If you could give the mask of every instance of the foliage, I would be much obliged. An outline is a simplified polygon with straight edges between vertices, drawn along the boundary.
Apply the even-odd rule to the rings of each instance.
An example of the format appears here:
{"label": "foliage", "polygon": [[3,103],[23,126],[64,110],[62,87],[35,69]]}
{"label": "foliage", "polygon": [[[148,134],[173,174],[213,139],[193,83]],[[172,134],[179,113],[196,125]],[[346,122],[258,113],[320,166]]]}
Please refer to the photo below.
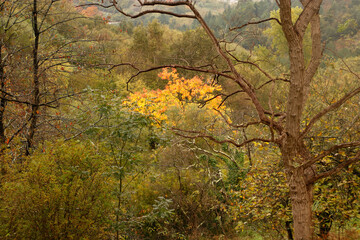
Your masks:
{"label": "foliage", "polygon": [[[170,126],[174,126],[176,122],[169,122],[167,114],[176,110],[178,116],[171,121],[181,122],[180,118],[188,109],[195,105],[203,105],[207,112],[212,111],[220,106],[222,101],[220,96],[216,95],[222,88],[218,85],[212,85],[210,81],[204,81],[198,77],[194,77],[191,79],[187,79],[178,76],[180,75],[173,68],[171,72],[167,69],[164,69],[159,75],[160,78],[168,81],[164,90],[155,90],[149,91],[144,88],[143,93],[135,93],[130,95],[129,100],[124,103],[134,110],[152,118],[159,124],[164,121],[168,123]],[[179,116],[177,111],[181,112],[180,116]],[[224,107],[219,108],[224,110]]]}
{"label": "foliage", "polygon": [[[288,58],[288,48],[286,39],[281,27],[276,21],[272,21],[271,23],[271,27],[265,30],[264,32],[267,37],[271,40],[271,47],[276,50],[276,56],[277,56],[281,58]],[[307,29],[307,31],[305,35],[303,40],[304,42],[304,53],[306,61],[308,62],[311,55],[311,44],[310,29]],[[296,8],[292,8],[292,21],[295,23],[299,16],[302,11],[302,8],[298,7],[294,7]],[[270,13],[270,17],[278,19],[280,18],[280,12],[281,11],[277,10]],[[288,60],[285,61],[288,63]]]}
{"label": "foliage", "polygon": [[111,207],[111,201],[108,197],[110,192],[109,183],[109,178],[105,173],[107,172],[104,159],[97,154],[97,149],[89,143],[81,143],[77,141],[64,143],[60,142],[53,144],[48,144],[28,158],[22,165],[14,166],[7,175],[6,181],[1,189],[2,194],[1,209],[1,235],[8,239],[18,238],[23,239],[77,239],[94,238],[101,239],[106,237],[106,230],[109,226],[109,214]]}

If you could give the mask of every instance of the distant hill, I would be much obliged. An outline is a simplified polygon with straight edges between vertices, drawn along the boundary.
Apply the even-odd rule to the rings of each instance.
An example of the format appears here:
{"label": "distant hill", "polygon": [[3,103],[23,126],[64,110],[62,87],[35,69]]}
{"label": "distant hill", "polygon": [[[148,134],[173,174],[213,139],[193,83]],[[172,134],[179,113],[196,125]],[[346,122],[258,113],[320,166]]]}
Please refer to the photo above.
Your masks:
{"label": "distant hill", "polygon": [[[338,49],[343,47],[344,51],[344,55],[351,55],[360,52],[360,0],[345,0],[341,1],[335,0],[325,0],[321,11],[322,37],[329,47]],[[219,36],[227,29],[232,26],[239,26],[250,21],[255,21],[268,18],[271,11],[278,8],[274,0],[202,0],[197,2],[196,6],[215,33]],[[178,18],[167,15],[153,14],[143,16],[137,19],[129,19],[120,14],[113,8],[105,8],[97,7],[97,14],[110,19],[114,24],[124,24],[124,22],[131,22],[131,25],[147,24],[155,19],[172,29],[182,30],[192,29],[199,26],[197,22],[191,19]],[[134,0],[121,0],[121,6],[124,11],[130,13],[136,13],[140,11],[138,4],[134,4]],[[177,13],[190,13],[186,7],[181,6],[170,9]],[[72,0],[75,5],[94,3],[99,1],[91,0]],[[244,47],[249,47],[254,44],[258,40],[252,40],[248,42],[243,42]],[[261,31],[269,25],[265,23],[257,26]],[[258,43],[264,44],[266,42],[260,39]],[[165,10],[170,8],[163,7],[159,7],[159,9]],[[256,28],[256,26],[250,26],[246,29],[252,28]],[[87,7],[84,6],[82,11],[86,11]],[[293,4],[299,6],[299,1]],[[141,9],[146,11],[146,8]]]}

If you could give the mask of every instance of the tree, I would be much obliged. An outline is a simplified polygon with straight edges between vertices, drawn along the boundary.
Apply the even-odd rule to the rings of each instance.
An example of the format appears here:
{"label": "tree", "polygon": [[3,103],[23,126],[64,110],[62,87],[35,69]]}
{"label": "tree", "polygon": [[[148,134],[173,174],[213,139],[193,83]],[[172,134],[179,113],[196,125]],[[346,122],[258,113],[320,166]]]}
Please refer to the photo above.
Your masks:
{"label": "tree", "polygon": [[[249,127],[257,127],[268,131],[263,137],[256,137],[248,139],[239,138],[237,143],[230,140],[222,140],[233,144],[238,147],[242,147],[251,142],[271,143],[281,151],[281,165],[286,174],[287,184],[291,201],[294,232],[294,240],[309,240],[313,237],[312,217],[313,187],[316,182],[320,180],[338,173],[343,169],[360,160],[360,153],[357,148],[360,144],[359,139],[343,141],[313,152],[306,139],[317,124],[330,113],[337,110],[360,93],[360,87],[356,86],[325,106],[316,113],[311,113],[309,119],[305,118],[304,114],[306,107],[310,104],[308,99],[313,94],[310,90],[320,65],[323,54],[323,45],[321,40],[320,17],[319,13],[323,0],[300,0],[302,8],[298,18],[293,23],[292,14],[292,0],[276,0],[280,14],[279,18],[270,18],[254,22],[249,22],[240,26],[233,26],[230,31],[237,31],[247,26],[274,20],[281,26],[281,30],[285,37],[288,50],[289,67],[285,73],[290,77],[274,77],[259,65],[247,59],[239,59],[217,38],[195,6],[194,2],[189,0],[168,1],[154,0],[137,0],[137,4],[146,9],[134,14],[130,14],[123,11],[118,1],[110,1],[108,5],[104,5],[97,3],[92,4],[116,8],[119,12],[128,17],[135,18],[152,13],[160,13],[182,18],[188,18],[197,20],[210,38],[218,54],[227,65],[223,70],[213,65],[195,66],[167,64],[172,67],[216,75],[235,84],[239,89],[227,95],[226,99],[236,94],[244,94],[251,102],[255,114],[237,125],[229,123],[236,129],[245,129]],[[350,156],[339,163],[323,171],[316,169],[315,164],[340,149],[352,149]],[[273,89],[282,82],[286,83],[286,95],[282,96],[285,107],[275,105],[273,94]],[[241,65],[250,65],[264,76],[263,84],[256,86],[256,79],[249,78]],[[304,54],[304,37],[307,29],[311,30],[311,54],[307,62]],[[221,142],[207,133],[193,131],[183,136],[190,138],[205,138]],[[345,64],[345,68],[352,73],[354,79],[359,81],[360,77]],[[179,13],[172,8],[186,7],[189,11]],[[165,6],[169,10],[161,10],[150,7]],[[162,66],[144,70],[139,70],[139,73],[157,69]]]}
{"label": "tree", "polygon": [[60,132],[53,124],[59,117],[49,109],[57,109],[61,100],[78,94],[67,90],[67,84],[63,81],[66,76],[66,68],[75,63],[76,59],[68,60],[72,57],[71,47],[79,41],[68,27],[68,23],[75,19],[84,18],[75,11],[73,6],[68,1],[52,0],[30,0],[24,1],[13,0],[1,2],[2,11],[0,16],[1,26],[0,44],[1,52],[0,75],[1,80],[0,121],[0,141],[3,146],[10,146],[15,139],[20,138],[23,143],[23,152],[28,155],[39,139],[44,139],[49,133]]}
{"label": "tree", "polygon": [[20,32],[25,32],[26,24],[27,12],[29,5],[20,1],[13,0],[15,1],[1,1],[0,6],[1,10],[0,25],[1,38],[0,45],[0,78],[1,84],[0,117],[0,143],[3,145],[9,142],[5,132],[8,124],[8,107],[9,97],[13,96],[9,90],[17,79],[22,77],[17,76],[16,78],[13,74],[21,64],[17,63],[20,58],[16,59],[18,53],[27,49],[23,45],[22,37],[25,35]]}

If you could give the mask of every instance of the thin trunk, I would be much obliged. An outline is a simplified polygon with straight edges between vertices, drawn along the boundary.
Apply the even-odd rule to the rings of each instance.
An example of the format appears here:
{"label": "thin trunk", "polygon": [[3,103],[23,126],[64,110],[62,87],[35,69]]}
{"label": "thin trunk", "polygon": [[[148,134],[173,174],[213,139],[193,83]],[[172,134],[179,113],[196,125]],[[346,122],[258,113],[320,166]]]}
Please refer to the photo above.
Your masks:
{"label": "thin trunk", "polygon": [[[6,97],[5,90],[5,75],[4,62],[1,62],[0,65],[0,82],[1,80],[0,87],[1,91],[0,108],[0,145],[1,145],[5,144],[6,140],[5,133],[5,124],[4,115],[5,109],[7,102],[5,98]],[[0,60],[3,57],[1,52],[2,52],[3,45],[1,43],[0,46]]]}
{"label": "thin trunk", "polygon": [[39,47],[40,33],[38,23],[38,19],[37,0],[33,0],[33,5],[32,19],[33,23],[34,43],[33,52],[33,103],[31,109],[31,120],[28,132],[27,141],[27,145],[26,154],[29,155],[30,149],[34,146],[33,142],[36,126],[38,118],[40,98],[40,94],[39,71],[39,64],[38,55]]}
{"label": "thin trunk", "polygon": [[[2,178],[1,176],[6,174],[6,169],[4,160],[1,157],[4,153],[5,148],[6,150],[6,144],[5,146],[6,141],[5,132],[5,123],[4,114],[7,101],[3,98],[6,97],[5,92],[5,77],[4,62],[0,62],[0,79],[1,83],[0,87],[2,91],[1,90],[0,109],[0,158],[1,158],[0,165],[0,189],[2,185]],[[3,45],[1,43],[0,48],[0,59],[2,59],[2,55],[1,53]]]}
{"label": "thin trunk", "polygon": [[288,235],[288,240],[293,240],[293,234],[291,226],[291,222],[290,221],[286,221],[286,222],[285,224]]}
{"label": "thin trunk", "polygon": [[[120,238],[120,234],[118,225],[120,220],[119,217],[120,211],[122,200],[123,182],[123,180],[121,172],[120,172],[119,187],[118,185],[119,189],[118,202],[117,209],[118,207],[118,212],[116,214],[116,221],[117,225],[116,232],[116,240],[119,240]],[[120,169],[122,168],[122,155],[120,158]]]}
{"label": "thin trunk", "polygon": [[332,224],[332,215],[329,211],[328,209],[327,209],[317,214],[317,217],[319,221],[319,234],[320,238],[325,240],[328,239],[330,230],[331,230]]}

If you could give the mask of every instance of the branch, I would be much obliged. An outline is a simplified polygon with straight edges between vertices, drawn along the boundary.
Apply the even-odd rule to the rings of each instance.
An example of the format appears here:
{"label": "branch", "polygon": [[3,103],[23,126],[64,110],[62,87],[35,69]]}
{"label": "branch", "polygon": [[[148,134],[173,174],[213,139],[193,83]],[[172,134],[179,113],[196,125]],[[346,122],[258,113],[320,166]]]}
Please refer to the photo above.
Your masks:
{"label": "branch", "polygon": [[[219,140],[212,136],[207,134],[196,131],[184,130],[176,128],[171,128],[171,129],[174,133],[175,134],[182,137],[192,139],[201,138],[208,139],[214,142],[219,144],[228,143],[233,145],[237,147],[242,147],[249,143],[256,142],[268,142],[266,143],[275,142],[273,141],[268,139],[258,138],[254,138],[238,143],[231,139]],[[184,132],[190,134],[196,134],[194,135],[185,135],[179,132]]]}
{"label": "branch", "polygon": [[221,155],[225,157],[235,164],[238,167],[236,168],[240,168],[239,164],[236,161],[233,157],[228,154],[224,152],[219,150],[215,150],[206,139],[204,139],[206,143],[210,149],[210,151],[204,149],[199,147],[194,144],[194,148],[191,147],[190,149],[200,151],[213,156],[218,157],[223,160],[219,155]]}
{"label": "branch", "polygon": [[256,121],[245,123],[246,124],[237,125],[230,123],[227,119],[223,114],[222,112],[217,109],[213,108],[215,109],[212,109],[219,113],[219,115],[223,118],[227,125],[228,125],[234,128],[246,128],[252,125],[262,124],[261,123],[261,121]]}
{"label": "branch", "polygon": [[77,92],[70,94],[65,95],[57,98],[53,100],[39,105],[40,106],[46,106],[51,107],[50,104],[51,104],[65,98],[74,97],[72,96],[80,95],[87,92],[87,90],[84,90],[80,92]]}
{"label": "branch", "polygon": [[237,94],[240,93],[245,92],[241,90],[237,90],[239,91],[236,91],[230,94],[226,95],[226,96],[219,105],[218,108],[220,108],[228,98],[232,97],[232,96]]}
{"label": "branch", "polygon": [[[327,50],[333,53],[337,58],[341,60],[341,61],[345,66],[347,71],[352,74],[359,80],[360,80],[360,75],[353,71],[352,70],[351,68],[344,59],[336,54],[336,52],[335,52],[331,49],[327,48],[326,50]],[[341,69],[344,70],[346,69]]]}
{"label": "branch", "polygon": [[[44,16],[42,20],[39,25],[39,29],[40,31],[46,19],[46,17],[47,17],[50,10],[53,4],[54,3],[58,0],[54,1],[56,0],[52,0],[49,4],[43,15]],[[37,15],[39,13],[38,11]]]}
{"label": "branch", "polygon": [[360,93],[360,86],[352,91],[346,94],[341,99],[334,103],[330,105],[326,108],[313,117],[307,125],[303,132],[301,133],[300,137],[304,137],[306,133],[308,133],[311,129],[314,124],[322,117],[328,113],[335,110],[340,107],[347,101],[351,99],[353,97]]}
{"label": "branch", "polygon": [[333,146],[327,150],[322,152],[322,153],[318,155],[314,158],[308,161],[301,165],[302,168],[303,166],[303,169],[309,168],[310,167],[318,161],[327,156],[335,151],[339,149],[345,148],[354,147],[360,146],[360,141],[356,141],[354,142],[346,143],[338,145]]}
{"label": "branch", "polygon": [[275,18],[270,18],[266,19],[254,22],[249,22],[238,27],[229,28],[229,31],[233,31],[235,30],[244,28],[246,26],[251,25],[258,24],[269,21],[274,20],[280,25],[281,25],[281,23],[279,19]]}
{"label": "branch", "polygon": [[11,99],[3,97],[0,96],[0,100],[1,99],[5,100],[9,102],[13,102],[21,104],[24,104],[30,106],[37,106],[41,107],[43,106],[53,108],[57,108],[53,106],[51,106],[51,104],[56,102],[62,99],[67,98],[78,95],[88,92],[85,90],[83,91],[74,93],[65,95],[60,97],[58,97],[48,102],[43,103],[39,104],[35,104],[29,101],[24,101],[15,99]]}
{"label": "branch", "polygon": [[343,162],[338,165],[332,169],[330,170],[314,176],[314,177],[309,180],[308,180],[307,184],[312,184],[318,180],[329,176],[334,175],[338,173],[343,169],[348,166],[359,161],[360,161],[360,150],[354,157]]}
{"label": "branch", "polygon": [[132,80],[141,74],[144,73],[148,72],[165,68],[178,68],[197,72],[208,73],[219,75],[225,77],[225,78],[234,79],[231,75],[225,74],[224,72],[220,72],[213,69],[209,69],[206,67],[211,67],[213,66],[208,64],[201,66],[195,67],[180,65],[175,64],[163,65],[152,67],[147,69],[141,70],[134,65],[130,63],[123,63],[121,64],[114,65],[108,70],[110,71],[114,69],[115,67],[124,66],[129,66],[133,68],[138,71],[136,74],[134,74],[128,79],[127,84],[127,90],[129,90],[129,85]]}
{"label": "branch", "polygon": [[262,88],[268,84],[273,82],[276,81],[281,81],[285,82],[290,83],[290,80],[283,78],[273,78],[275,79],[271,79],[262,84],[258,87],[255,89],[258,90]]}
{"label": "branch", "polygon": [[[266,116],[265,111],[258,98],[251,83],[249,81],[248,82],[244,76],[240,75],[232,61],[226,53],[222,49],[219,42],[212,31],[206,23],[199,12],[197,10],[192,4],[188,4],[189,7],[193,12],[197,18],[197,19],[213,43],[218,53],[226,62],[231,71],[235,76],[235,81],[239,86],[250,98],[255,107],[260,119],[264,122],[270,125],[271,120]],[[275,127],[281,133],[282,129],[281,125],[276,124]]]}
{"label": "branch", "polygon": [[60,24],[61,24],[71,21],[78,19],[85,19],[88,17],[81,16],[80,17],[76,17],[64,20],[56,23],[50,26],[39,32],[41,34],[47,31]]}
{"label": "branch", "polygon": [[79,136],[90,129],[94,127],[102,120],[104,119],[102,118],[99,119],[99,120],[94,123],[90,126],[74,135],[65,139],[65,141],[68,141],[75,138]]}
{"label": "branch", "polygon": [[[249,61],[247,61],[239,60],[237,57],[230,53],[230,51],[227,51],[228,54],[238,62],[240,63],[247,64],[251,65],[255,67],[269,79],[271,80],[268,82],[271,82],[275,80],[280,80],[286,82],[290,82],[290,80],[282,78],[274,78],[264,70],[257,64],[253,62]],[[267,83],[260,86],[257,90],[259,89],[268,83],[267,81]]]}
{"label": "branch", "polygon": [[22,126],[18,128],[18,129],[7,141],[8,144],[21,132],[30,121],[31,120],[33,116],[31,114],[28,119],[24,122]]}
{"label": "branch", "polygon": [[[133,15],[125,12],[118,6],[117,5],[115,0],[113,0],[113,5],[116,9],[117,11],[126,16],[132,18],[137,18],[147,14],[154,13],[164,14],[174,16],[180,18],[189,18],[196,19],[196,16],[187,14],[179,14],[169,11],[160,10],[156,9],[142,11],[138,13]],[[140,6],[153,6],[157,5],[170,6],[187,6],[191,3],[188,1],[176,1],[172,2],[162,1],[143,1],[145,2],[138,1],[140,4]]]}
{"label": "branch", "polygon": [[54,51],[39,61],[39,66],[43,65],[46,61],[51,60],[59,58],[57,57],[55,58],[54,56],[60,52],[63,49],[67,46],[73,44],[73,43],[84,42],[91,42],[94,40],[71,40],[73,41],[66,42],[60,46]]}
{"label": "branch", "polygon": [[324,49],[321,42],[320,20],[320,18],[319,13],[317,13],[313,18],[311,21],[311,29],[312,49],[312,53],[310,62],[306,70],[305,77],[305,81],[307,85],[309,85],[311,80],[314,76],[320,64]]}
{"label": "branch", "polygon": [[116,64],[112,66],[109,70],[110,73],[114,68],[122,66],[129,66],[133,68],[139,72],[141,70],[134,65],[135,64],[129,63],[123,63],[119,64]]}
{"label": "branch", "polygon": [[296,22],[294,26],[295,27],[295,31],[301,36],[301,39],[303,37],[308,26],[314,15],[319,13],[320,8],[321,4],[322,4],[322,0],[301,0],[302,5],[303,3],[304,8]]}

